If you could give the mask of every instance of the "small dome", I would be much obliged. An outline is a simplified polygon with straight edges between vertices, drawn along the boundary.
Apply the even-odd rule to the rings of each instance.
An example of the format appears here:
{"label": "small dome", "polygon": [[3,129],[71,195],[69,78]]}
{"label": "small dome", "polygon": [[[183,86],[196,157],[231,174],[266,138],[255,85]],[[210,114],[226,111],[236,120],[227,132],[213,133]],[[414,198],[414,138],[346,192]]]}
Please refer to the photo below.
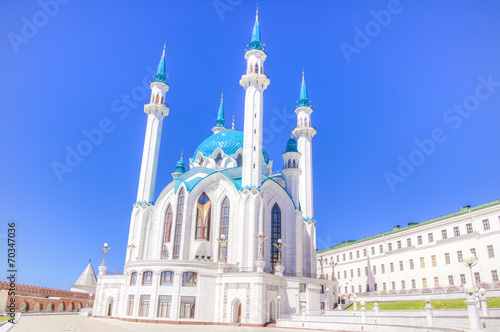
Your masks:
{"label": "small dome", "polygon": [[[229,155],[233,155],[241,148],[243,148],[243,142],[244,136],[243,132],[235,130],[225,130],[212,135],[203,141],[196,150],[192,159],[193,160],[195,159],[198,152],[200,152],[206,157],[211,156],[218,146],[225,154]],[[269,164],[269,157],[265,149],[263,147],[262,151],[263,157],[266,164]]]}
{"label": "small dome", "polygon": [[297,144],[296,140],[292,137],[287,142],[286,149],[285,153],[290,152],[298,152],[297,145]]}
{"label": "small dome", "polygon": [[185,173],[185,163],[182,159],[178,161],[176,165],[175,172],[178,172]]}

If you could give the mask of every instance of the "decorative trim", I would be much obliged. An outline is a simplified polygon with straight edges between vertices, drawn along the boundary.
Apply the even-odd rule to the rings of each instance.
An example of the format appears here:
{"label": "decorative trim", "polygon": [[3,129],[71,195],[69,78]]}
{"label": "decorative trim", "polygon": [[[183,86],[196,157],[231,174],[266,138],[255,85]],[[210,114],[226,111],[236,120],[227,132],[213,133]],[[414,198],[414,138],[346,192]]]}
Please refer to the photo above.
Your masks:
{"label": "decorative trim", "polygon": [[231,289],[245,289],[246,291],[246,299],[245,304],[246,308],[245,313],[245,322],[249,322],[250,320],[250,283],[224,283],[223,307],[223,312],[222,319],[223,321],[227,320],[228,300],[228,290]]}

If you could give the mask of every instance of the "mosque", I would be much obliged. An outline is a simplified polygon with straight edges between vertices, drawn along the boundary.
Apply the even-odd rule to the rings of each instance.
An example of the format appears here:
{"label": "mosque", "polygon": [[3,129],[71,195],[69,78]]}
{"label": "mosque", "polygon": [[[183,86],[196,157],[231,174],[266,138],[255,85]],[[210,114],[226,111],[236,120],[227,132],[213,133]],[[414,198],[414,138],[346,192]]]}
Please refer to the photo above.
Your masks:
{"label": "mosque", "polygon": [[165,102],[169,87],[165,70],[165,49],[151,87],[151,100],[143,108],[148,117],[137,198],[132,210],[124,271],[122,275],[107,275],[104,260],[99,269],[94,310],[94,316],[108,316],[135,321],[227,324],[236,323],[259,326],[275,320],[280,316],[310,310],[332,308],[337,299],[337,281],[316,276],[316,224],[313,207],[312,139],[317,132],[311,124],[312,109],[303,76],[296,113],[298,122],[290,139],[283,146],[283,168],[277,173],[273,173],[273,162],[262,145],[263,127],[263,95],[270,82],[264,71],[264,63],[267,57],[263,47],[257,14],[249,48],[244,55],[246,62],[246,70],[239,83],[245,89],[244,132],[226,126],[222,97],[212,135],[203,141],[188,160],[190,170],[181,156],[172,175],[173,179],[161,192],[158,198],[154,199],[154,193],[163,120],[169,115],[169,108]]}

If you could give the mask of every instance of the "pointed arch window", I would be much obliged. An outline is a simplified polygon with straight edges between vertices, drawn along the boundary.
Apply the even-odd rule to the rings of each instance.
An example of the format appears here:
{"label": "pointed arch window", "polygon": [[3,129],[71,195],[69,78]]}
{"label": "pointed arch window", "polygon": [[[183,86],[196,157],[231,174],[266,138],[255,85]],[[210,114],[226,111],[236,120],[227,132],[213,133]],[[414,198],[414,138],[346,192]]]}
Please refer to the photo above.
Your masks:
{"label": "pointed arch window", "polygon": [[288,163],[287,168],[291,168],[291,160],[288,160]]}
{"label": "pointed arch window", "polygon": [[219,153],[216,158],[215,161],[217,166],[221,166],[222,158],[221,154]]}
{"label": "pointed arch window", "polygon": [[166,213],[164,224],[163,234],[162,241],[162,245],[161,258],[163,259],[168,259],[167,243],[170,242],[170,237],[172,225],[172,209],[170,203],[167,208]]}
{"label": "pointed arch window", "polygon": [[259,71],[259,66],[256,62],[255,67],[255,73],[258,73]]}
{"label": "pointed arch window", "polygon": [[203,193],[198,200],[197,207],[197,217],[195,239],[209,240],[210,222],[211,207],[211,203],[206,193]]}
{"label": "pointed arch window", "polygon": [[297,161],[293,160],[293,164],[292,167],[295,168],[296,168],[296,162]]}
{"label": "pointed arch window", "polygon": [[[220,230],[220,235],[225,235],[226,239],[228,238],[229,219],[230,211],[230,203],[228,198],[226,197],[223,202],[221,208]],[[222,248],[222,253],[224,262],[227,262],[227,241]]]}
{"label": "pointed arch window", "polygon": [[275,203],[272,209],[271,222],[271,262],[273,270],[276,263],[278,259],[278,249],[273,244],[277,243],[280,238],[281,240],[281,211],[277,203]]}
{"label": "pointed arch window", "polygon": [[253,65],[254,64],[250,65],[250,72],[253,72]]}
{"label": "pointed arch window", "polygon": [[237,165],[238,167],[242,166],[242,159],[243,159],[241,154],[239,154],[237,158]]}
{"label": "pointed arch window", "polygon": [[173,252],[172,258],[175,260],[178,260],[180,255],[181,233],[182,229],[183,215],[184,197],[185,198],[184,192],[184,188],[181,188],[178,195],[177,210],[175,229],[174,241]]}

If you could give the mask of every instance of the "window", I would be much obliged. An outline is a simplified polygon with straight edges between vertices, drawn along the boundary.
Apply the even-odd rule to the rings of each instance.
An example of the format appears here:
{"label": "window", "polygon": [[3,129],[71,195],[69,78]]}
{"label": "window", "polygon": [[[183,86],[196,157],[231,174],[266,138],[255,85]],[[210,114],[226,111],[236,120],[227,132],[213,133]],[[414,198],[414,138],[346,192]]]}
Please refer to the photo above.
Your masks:
{"label": "window", "polygon": [[236,160],[237,162],[237,167],[241,167],[242,165],[242,156],[243,155],[239,154]]}
{"label": "window", "polygon": [[467,234],[473,233],[473,230],[472,223],[467,223],[466,226]]}
{"label": "window", "polygon": [[[369,284],[366,284],[366,292],[370,292]],[[347,288],[347,287],[346,286],[346,288]]]}
{"label": "window", "polygon": [[394,272],[394,265],[391,261],[390,266],[390,272]]}
{"label": "window", "polygon": [[436,257],[437,256],[433,255],[431,257],[432,262],[432,266],[437,266],[437,262]]}
{"label": "window", "polygon": [[376,265],[373,265],[373,275],[376,275]]}
{"label": "window", "polygon": [[434,277],[434,286],[437,287],[439,286],[439,278],[438,277]]}
{"label": "window", "polygon": [[360,253],[358,249],[356,252],[356,258],[360,258]]}
{"label": "window", "polygon": [[361,287],[363,286],[359,285],[358,287],[358,291],[361,292],[362,292],[362,288]]}
{"label": "window", "polygon": [[445,262],[446,264],[450,264],[451,262],[449,253],[445,253]]}
{"label": "window", "polygon": [[326,309],[325,308],[325,302],[320,302],[320,310]]}
{"label": "window", "polygon": [[493,270],[491,271],[492,275],[492,280],[493,282],[497,282],[499,281],[498,276],[497,270]]}
{"label": "window", "polygon": [[353,278],[354,277],[354,273],[352,268],[350,271],[350,277]]}
{"label": "window", "polygon": [[420,235],[418,236],[417,237],[417,241],[418,245],[422,245],[423,243],[422,236]]}
{"label": "window", "polygon": [[222,159],[223,159],[220,153],[219,153],[215,159],[216,164],[217,166],[221,166]]}
{"label": "window", "polygon": [[456,226],[452,229],[454,230],[454,235],[455,237],[460,236],[460,231],[458,226]]}
{"label": "window", "polygon": [[195,314],[195,304],[196,298],[192,296],[181,296],[181,302],[180,309],[179,318],[194,318]]}
{"label": "window", "polygon": [[466,279],[465,274],[460,274],[461,284],[462,286],[466,284]]}
{"label": "window", "polygon": [[453,275],[449,275],[448,277],[449,281],[449,285],[452,286],[454,285]]}
{"label": "window", "polygon": [[396,285],[394,281],[392,283],[392,290],[395,290],[396,289]]}
{"label": "window", "polygon": [[339,259],[339,255],[337,255],[336,258],[337,264],[340,260]]}
{"label": "window", "polygon": [[352,284],[351,288],[351,292],[354,293],[354,287]]}
{"label": "window", "polygon": [[340,271],[338,271],[338,279],[340,279]]}
{"label": "window", "polygon": [[300,283],[299,290],[301,293],[307,292],[306,291],[306,283]]}
{"label": "window", "polygon": [[404,289],[402,290],[406,289],[405,281],[403,281],[405,280],[401,281],[401,289]]}
{"label": "window", "polygon": [[441,231],[442,237],[442,239],[447,239],[447,230],[445,229]]}
{"label": "window", "polygon": [[400,249],[402,248],[402,245],[401,240],[398,240],[397,243],[397,248]]}
{"label": "window", "polygon": [[428,239],[429,243],[432,243],[434,241],[433,234],[434,233],[428,233]]}
{"label": "window", "polygon": [[411,238],[407,238],[407,246],[410,247],[411,247],[412,243]]}
{"label": "window", "polygon": [[363,249],[363,257],[367,257],[367,249],[365,249],[367,248]]}
{"label": "window", "polygon": [[383,282],[383,290],[386,291],[387,290],[386,283],[387,282]]}
{"label": "window", "polygon": [[463,262],[463,256],[462,251],[457,251],[457,256],[459,264],[461,262]]}
{"label": "window", "polygon": [[349,259],[352,260],[353,258],[353,254],[351,251],[349,254]]}
{"label": "window", "polygon": [[368,267],[365,267],[365,276],[368,276]]}
{"label": "window", "polygon": [[170,203],[167,208],[166,213],[164,224],[163,232],[162,245],[161,258],[163,259],[167,259],[168,257],[167,244],[170,240],[170,235],[172,223],[172,209]]}
{"label": "window", "polygon": [[165,271],[161,273],[160,280],[160,286],[172,286],[173,284],[173,280],[174,272],[169,271]]}
{"label": "window", "polygon": [[361,269],[359,268],[358,267],[357,272],[358,277],[361,277]]}
{"label": "window", "polygon": [[401,271],[403,271],[404,270],[404,266],[403,261],[401,261],[399,262],[400,270]]}
{"label": "window", "polygon": [[174,260],[178,260],[180,255],[180,247],[181,235],[183,216],[184,194],[184,188],[181,188],[178,195],[177,210],[175,230],[174,240],[173,253],[172,257]]}
{"label": "window", "polygon": [[427,287],[427,282],[426,278],[424,278],[422,279],[423,287],[423,288],[427,288],[428,286]]}
{"label": "window", "polygon": [[325,286],[326,285],[322,284],[320,286],[320,294],[325,294]]}
{"label": "window", "polygon": [[279,239],[281,239],[281,211],[277,203],[275,203],[272,209],[271,222],[271,262],[273,270],[276,263],[277,263],[278,257],[278,248],[273,244],[277,244]]}
{"label": "window", "polygon": [[383,253],[383,245],[379,245],[379,253]]}
{"label": "window", "polygon": [[411,259],[409,260],[410,270],[413,270],[414,268],[414,263],[413,259]]}
{"label": "window", "polygon": [[185,287],[196,287],[197,285],[197,273],[193,272],[184,272],[183,275],[182,286]]}
{"label": "window", "polygon": [[159,295],[158,308],[158,317],[162,317],[169,318],[170,316],[170,310],[172,303],[172,296]]}
{"label": "window", "polygon": [[483,223],[483,227],[484,231],[490,230],[490,226],[489,219],[486,219],[482,221]]}
{"label": "window", "polygon": [[346,255],[344,252],[343,257],[343,261],[347,260],[346,259]]}
{"label": "window", "polygon": [[344,279],[348,278],[347,277],[347,272],[348,271],[344,270]]}
{"label": "window", "polygon": [[414,279],[411,280],[412,288],[416,288],[416,280]]}
{"label": "window", "polygon": [[203,193],[198,200],[197,207],[197,219],[196,228],[195,239],[209,240],[210,222],[211,216],[210,218],[211,212],[211,203],[206,193]]}
{"label": "window", "polygon": [[137,281],[137,272],[133,272],[131,275],[130,280],[130,286],[135,286]]}
{"label": "window", "polygon": [[471,248],[470,251],[473,256],[477,257],[476,253],[476,249],[475,248]]}
{"label": "window", "polygon": [[381,264],[381,273],[384,274],[385,274],[385,265],[383,264]]}
{"label": "window", "polygon": [[493,245],[489,245],[487,246],[488,254],[489,258],[493,258],[495,257],[494,252]]}
{"label": "window", "polygon": [[421,268],[425,268],[425,260],[423,256],[422,258],[421,256],[420,261]]}
{"label": "window", "polygon": [[374,255],[375,255],[375,247],[371,247],[371,254]]}
{"label": "window", "polygon": [[392,243],[388,243],[388,251],[392,251]]}
{"label": "window", "polygon": [[134,299],[134,295],[129,295],[128,298],[128,303],[127,314],[128,316],[132,316],[133,314]]}
{"label": "window", "polygon": [[479,272],[475,272],[474,275],[476,285],[477,284],[481,283],[480,275]]}
{"label": "window", "polygon": [[148,295],[141,295],[140,299],[139,316],[148,316],[150,303],[150,296]]}
{"label": "window", "polygon": [[143,286],[148,286],[152,285],[152,278],[153,272],[151,271],[145,271],[147,272],[143,272],[142,283]]}
{"label": "window", "polygon": [[377,283],[374,283],[374,291],[377,291],[378,289],[378,288],[377,285],[378,287]]}
{"label": "window", "polygon": [[[230,203],[228,198],[226,197],[223,202],[221,208],[220,229],[220,235],[225,235],[226,239],[228,238],[229,219],[230,207]],[[227,262],[227,252],[228,248],[227,245],[227,241],[223,246],[222,248],[219,248],[219,250],[222,250],[222,256],[223,262]]]}

